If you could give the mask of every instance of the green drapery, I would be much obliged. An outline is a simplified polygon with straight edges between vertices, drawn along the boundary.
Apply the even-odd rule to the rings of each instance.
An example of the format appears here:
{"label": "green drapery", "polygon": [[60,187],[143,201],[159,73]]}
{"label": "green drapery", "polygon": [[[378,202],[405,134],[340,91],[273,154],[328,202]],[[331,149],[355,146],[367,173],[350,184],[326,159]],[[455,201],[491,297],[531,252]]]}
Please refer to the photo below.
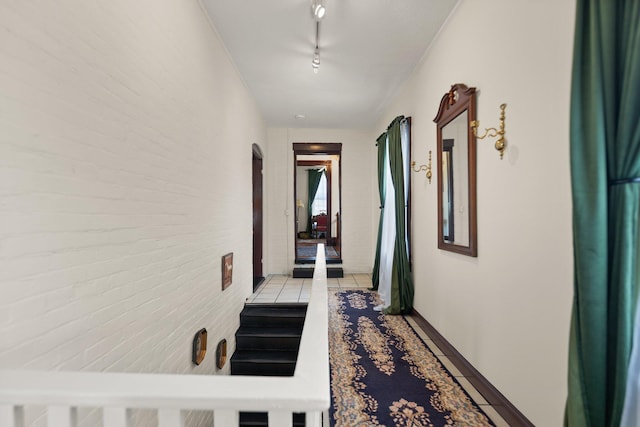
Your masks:
{"label": "green drapery", "polygon": [[391,290],[391,305],[385,309],[386,314],[407,314],[412,311],[413,305],[414,288],[409,264],[407,246],[405,184],[404,158],[402,149],[400,125],[404,116],[399,116],[392,123],[387,131],[388,139],[389,162],[393,185],[395,190],[395,217],[396,231]]}
{"label": "green drapery", "polygon": [[618,426],[620,421],[632,342],[633,325],[638,295],[640,240],[638,224],[640,213],[640,104],[640,3],[636,0],[603,1],[599,0],[578,0],[577,5],[571,98],[571,167],[573,202],[574,246],[574,296],[570,337],[568,397],[564,425],[585,427]]}
{"label": "green drapery", "polygon": [[380,203],[380,211],[378,232],[377,239],[376,252],[374,261],[374,265],[372,273],[372,289],[377,290],[379,286],[380,251],[381,245],[382,229],[385,199],[385,181],[384,176],[386,156],[386,142],[387,136],[386,132],[381,135],[377,138],[378,159],[377,168],[378,184]]}
{"label": "green drapery", "polygon": [[308,214],[307,229],[307,233],[311,233],[312,229],[312,205],[315,199],[316,194],[323,174],[324,174],[324,169],[308,169],[308,202],[307,206]]}

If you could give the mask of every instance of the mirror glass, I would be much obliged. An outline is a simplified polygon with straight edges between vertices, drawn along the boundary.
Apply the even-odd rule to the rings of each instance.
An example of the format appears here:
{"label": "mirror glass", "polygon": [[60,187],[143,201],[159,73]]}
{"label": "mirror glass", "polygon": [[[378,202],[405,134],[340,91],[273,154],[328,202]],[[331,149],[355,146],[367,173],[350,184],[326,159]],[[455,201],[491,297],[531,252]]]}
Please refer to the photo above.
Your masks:
{"label": "mirror glass", "polygon": [[321,243],[325,245],[326,260],[328,264],[341,262],[341,223],[340,218],[341,196],[341,167],[340,156],[341,144],[330,143],[320,144],[314,144],[294,143],[294,166],[295,242],[295,264],[315,263],[316,244]]}
{"label": "mirror glass", "polygon": [[435,120],[437,124],[438,162],[438,248],[471,256],[477,256],[476,194],[476,171],[475,140],[470,125],[475,118],[475,88],[469,88],[462,84],[456,84],[443,97]]}
{"label": "mirror glass", "polygon": [[443,211],[443,239],[448,243],[464,246],[469,246],[468,205],[469,196],[468,181],[468,169],[466,165],[468,161],[467,126],[467,112],[464,111],[442,129],[442,164],[443,188],[442,195],[443,201],[442,205]]}

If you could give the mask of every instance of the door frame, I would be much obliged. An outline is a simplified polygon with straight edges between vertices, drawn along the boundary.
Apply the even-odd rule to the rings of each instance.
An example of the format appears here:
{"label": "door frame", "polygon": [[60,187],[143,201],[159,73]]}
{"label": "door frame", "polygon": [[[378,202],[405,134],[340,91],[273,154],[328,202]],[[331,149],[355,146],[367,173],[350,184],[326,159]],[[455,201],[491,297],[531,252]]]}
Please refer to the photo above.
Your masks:
{"label": "door frame", "polygon": [[[336,236],[339,236],[337,245],[338,259],[331,262],[341,264],[343,259],[342,246],[341,240],[343,235],[342,230],[342,143],[307,143],[293,142],[292,147],[294,152],[293,161],[293,205],[296,210],[297,202],[296,198],[297,178],[296,169],[298,160],[297,155],[338,155],[338,169],[337,173],[339,194],[338,195],[338,211],[340,219],[337,224]],[[298,251],[297,234],[297,225],[294,214],[293,228],[294,230],[293,236],[294,242],[294,260],[296,259]],[[335,170],[331,172],[335,175]]]}

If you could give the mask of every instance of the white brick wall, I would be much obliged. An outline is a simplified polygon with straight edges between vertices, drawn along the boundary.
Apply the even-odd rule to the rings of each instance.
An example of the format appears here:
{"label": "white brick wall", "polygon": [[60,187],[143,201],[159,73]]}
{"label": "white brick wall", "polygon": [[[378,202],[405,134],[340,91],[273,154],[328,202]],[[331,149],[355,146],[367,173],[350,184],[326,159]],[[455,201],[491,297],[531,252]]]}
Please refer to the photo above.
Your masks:
{"label": "white brick wall", "polygon": [[[267,134],[262,118],[196,1],[168,0],[162,2],[118,0],[105,2],[72,0],[40,1],[0,1],[0,366],[44,369],[215,374],[213,350],[198,368],[191,363],[191,340],[198,328],[207,327],[211,348],[224,336],[234,348],[233,336],[244,299],[252,292],[251,143],[264,143]],[[234,251],[234,284],[221,293],[221,255]],[[139,425],[151,424],[154,418],[136,417]],[[39,415],[27,413],[29,423]]]}

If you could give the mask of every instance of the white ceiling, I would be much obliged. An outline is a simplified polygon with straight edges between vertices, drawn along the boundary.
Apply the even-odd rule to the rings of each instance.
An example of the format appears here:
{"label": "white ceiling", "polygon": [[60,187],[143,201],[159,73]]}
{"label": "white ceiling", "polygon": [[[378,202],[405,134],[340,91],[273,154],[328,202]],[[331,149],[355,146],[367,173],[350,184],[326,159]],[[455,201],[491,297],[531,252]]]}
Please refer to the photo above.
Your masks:
{"label": "white ceiling", "polygon": [[[315,22],[311,15],[311,0],[202,0],[203,5],[270,127],[295,127],[371,129],[394,96],[421,59],[435,36],[458,0],[324,0],[328,12],[320,23],[319,42],[321,64],[317,75],[313,73],[311,64],[315,43]],[[301,120],[294,117],[299,114],[306,116]]]}

